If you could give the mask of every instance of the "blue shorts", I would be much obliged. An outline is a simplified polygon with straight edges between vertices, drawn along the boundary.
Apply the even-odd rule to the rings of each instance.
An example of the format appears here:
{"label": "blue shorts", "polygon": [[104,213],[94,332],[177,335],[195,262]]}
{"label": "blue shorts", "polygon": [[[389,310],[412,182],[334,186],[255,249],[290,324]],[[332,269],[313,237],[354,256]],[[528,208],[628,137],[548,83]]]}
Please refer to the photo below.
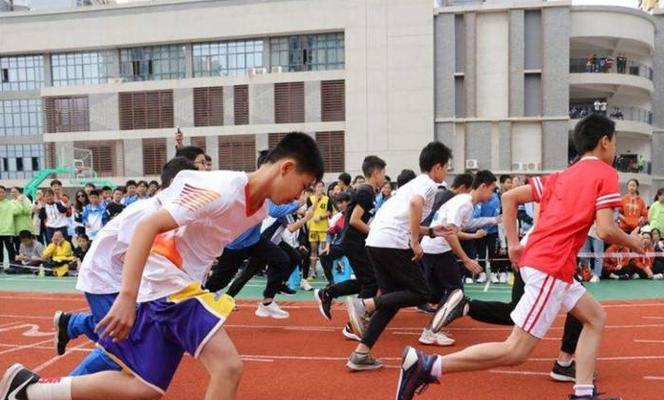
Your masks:
{"label": "blue shorts", "polygon": [[157,300],[139,304],[135,324],[128,339],[115,343],[107,337],[100,339],[99,344],[107,353],[116,362],[125,370],[133,374],[148,386],[162,394],[166,391],[185,351],[197,359],[206,344],[221,327],[234,308],[234,300],[229,295],[212,293],[201,288],[200,284],[192,284],[176,294]]}

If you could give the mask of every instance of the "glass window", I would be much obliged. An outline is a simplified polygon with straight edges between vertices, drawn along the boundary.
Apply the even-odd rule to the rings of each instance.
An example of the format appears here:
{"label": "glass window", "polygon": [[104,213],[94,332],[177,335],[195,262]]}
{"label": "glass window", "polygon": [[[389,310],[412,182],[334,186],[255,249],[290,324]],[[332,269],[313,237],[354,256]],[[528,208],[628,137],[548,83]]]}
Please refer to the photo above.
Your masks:
{"label": "glass window", "polygon": [[185,47],[182,45],[169,45],[167,46],[139,47],[135,48],[121,49],[120,54],[120,73],[122,77],[132,81],[157,80],[180,79],[184,79],[186,74],[185,61]]}
{"label": "glass window", "polygon": [[67,53],[53,54],[51,58],[53,83],[54,86],[80,85],[89,85],[105,83],[113,76],[113,55],[112,51],[97,51],[95,52],[87,52]]}
{"label": "glass window", "polygon": [[26,56],[20,56],[0,57],[0,91],[20,91],[40,89],[43,85],[43,57],[40,55],[28,55]]}
{"label": "glass window", "polygon": [[270,39],[270,56],[271,66],[280,66],[285,68],[289,71],[298,71],[319,70],[340,69],[344,68],[344,33],[329,33],[324,34],[284,37],[274,38]]}
{"label": "glass window", "polygon": [[263,39],[253,39],[249,40],[242,40],[193,44],[194,68],[194,77],[204,76],[237,75],[245,74],[248,68],[264,66],[263,59],[263,50],[264,44]]}
{"label": "glass window", "polygon": [[42,133],[41,104],[41,99],[34,99],[30,100],[0,100],[0,136],[23,136],[36,135]]}
{"label": "glass window", "polygon": [[0,179],[28,179],[33,177],[43,163],[43,151],[40,145],[13,145],[0,145],[0,156],[1,160],[0,167]]}

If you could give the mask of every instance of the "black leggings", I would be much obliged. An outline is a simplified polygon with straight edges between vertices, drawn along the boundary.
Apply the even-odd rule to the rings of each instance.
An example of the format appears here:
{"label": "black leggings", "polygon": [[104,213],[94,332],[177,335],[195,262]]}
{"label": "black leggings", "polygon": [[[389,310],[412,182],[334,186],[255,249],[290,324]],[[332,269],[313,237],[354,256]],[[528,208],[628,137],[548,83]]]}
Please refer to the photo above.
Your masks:
{"label": "black leggings", "polygon": [[3,247],[7,249],[7,251],[9,258],[9,262],[10,264],[15,262],[16,254],[15,250],[12,236],[0,236],[0,269],[2,264],[4,261],[4,252]]}
{"label": "black leggings", "polygon": [[410,249],[406,250],[388,248],[366,247],[369,259],[374,268],[377,283],[382,292],[380,296],[374,298],[376,309],[371,318],[367,330],[361,342],[371,349],[384,330],[400,309],[425,303],[430,297],[428,284],[420,267],[412,261],[413,253]]}
{"label": "black leggings", "polygon": [[[525,284],[519,273],[516,271],[515,276],[514,284],[512,288],[512,297],[511,302],[507,303],[503,302],[495,302],[472,300],[469,303],[469,316],[478,321],[493,324],[513,326],[514,324],[510,315],[525,292]],[[582,323],[568,312],[566,318],[561,346],[561,350],[566,353],[571,354],[575,353],[579,337],[583,327]]]}
{"label": "black leggings", "polygon": [[332,285],[328,287],[328,293],[331,297],[336,298],[350,295],[357,294],[359,298],[370,298],[376,296],[378,289],[374,269],[368,257],[366,247],[358,245],[344,245],[345,254],[348,259],[356,279],[350,279],[340,283]]}
{"label": "black leggings", "polygon": [[430,302],[436,304],[447,297],[454,289],[463,289],[461,274],[461,268],[452,251],[449,251],[441,254],[425,254],[423,258],[423,262],[426,268],[429,283],[432,296]]}
{"label": "black leggings", "polygon": [[344,251],[342,247],[338,245],[331,244],[328,253],[324,255],[319,256],[322,268],[326,278],[330,284],[334,284],[334,281],[332,271],[333,265],[333,261],[344,256]]}
{"label": "black leggings", "polygon": [[498,251],[499,249],[499,238],[498,233],[491,233],[482,238],[476,240],[479,262],[484,271],[486,268],[485,262],[486,264],[487,249],[491,267],[491,272],[497,273],[502,272],[508,272],[508,264],[506,261],[490,260],[497,258],[504,258],[507,256],[501,256]]}

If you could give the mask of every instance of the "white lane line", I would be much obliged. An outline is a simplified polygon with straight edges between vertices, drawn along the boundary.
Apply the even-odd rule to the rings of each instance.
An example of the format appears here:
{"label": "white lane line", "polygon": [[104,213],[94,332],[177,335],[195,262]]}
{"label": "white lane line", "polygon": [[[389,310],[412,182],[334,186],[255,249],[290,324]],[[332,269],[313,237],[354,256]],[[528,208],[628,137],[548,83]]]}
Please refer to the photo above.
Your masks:
{"label": "white lane line", "polygon": [[[70,351],[75,351],[83,348],[88,345],[92,343],[88,340],[84,342],[67,350],[65,354],[61,356],[58,355],[54,356],[50,359],[34,368],[33,371],[37,373],[41,372],[43,370],[62,358],[66,357]],[[52,346],[50,350],[55,350]]]}
{"label": "white lane line", "polygon": [[29,349],[46,344],[47,343],[52,343],[53,339],[51,338],[46,340],[27,345],[16,346],[16,347],[1,351],[0,350],[0,355],[5,355],[3,354],[11,353],[17,351]]}
{"label": "white lane line", "polygon": [[650,320],[664,320],[664,316],[642,316],[643,319]]}
{"label": "white lane line", "polygon": [[521,375],[532,375],[543,376],[547,376],[550,374],[545,372],[525,371],[519,371],[499,370],[489,370],[490,373],[506,374]]}
{"label": "white lane line", "polygon": [[659,380],[664,381],[664,376],[644,376],[644,379],[649,380]]}
{"label": "white lane line", "polygon": [[660,344],[664,344],[664,340],[656,340],[638,339],[634,339],[633,341],[637,343],[647,343]]}
{"label": "white lane line", "polygon": [[12,322],[3,324],[0,325],[0,328],[6,328],[12,326],[19,325],[23,323],[23,321],[16,321]]}

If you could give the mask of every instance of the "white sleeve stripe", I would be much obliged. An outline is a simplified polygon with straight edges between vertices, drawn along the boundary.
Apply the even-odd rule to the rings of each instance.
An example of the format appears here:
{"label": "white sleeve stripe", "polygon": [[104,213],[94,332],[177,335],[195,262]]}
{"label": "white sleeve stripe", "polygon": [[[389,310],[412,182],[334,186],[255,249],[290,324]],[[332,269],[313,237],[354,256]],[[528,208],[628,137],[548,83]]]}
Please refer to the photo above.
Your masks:
{"label": "white sleeve stripe", "polygon": [[613,194],[609,194],[597,197],[597,201],[607,200],[605,199],[613,198],[618,197],[616,198],[622,199],[622,196],[618,193],[611,193]]}
{"label": "white sleeve stripe", "polygon": [[541,198],[542,196],[543,190],[541,181],[539,177],[536,177],[533,179],[538,197]]}
{"label": "white sleeve stripe", "polygon": [[599,201],[596,203],[596,207],[597,206],[608,204],[620,204],[620,201],[616,200],[615,200],[608,199],[608,200]]}

